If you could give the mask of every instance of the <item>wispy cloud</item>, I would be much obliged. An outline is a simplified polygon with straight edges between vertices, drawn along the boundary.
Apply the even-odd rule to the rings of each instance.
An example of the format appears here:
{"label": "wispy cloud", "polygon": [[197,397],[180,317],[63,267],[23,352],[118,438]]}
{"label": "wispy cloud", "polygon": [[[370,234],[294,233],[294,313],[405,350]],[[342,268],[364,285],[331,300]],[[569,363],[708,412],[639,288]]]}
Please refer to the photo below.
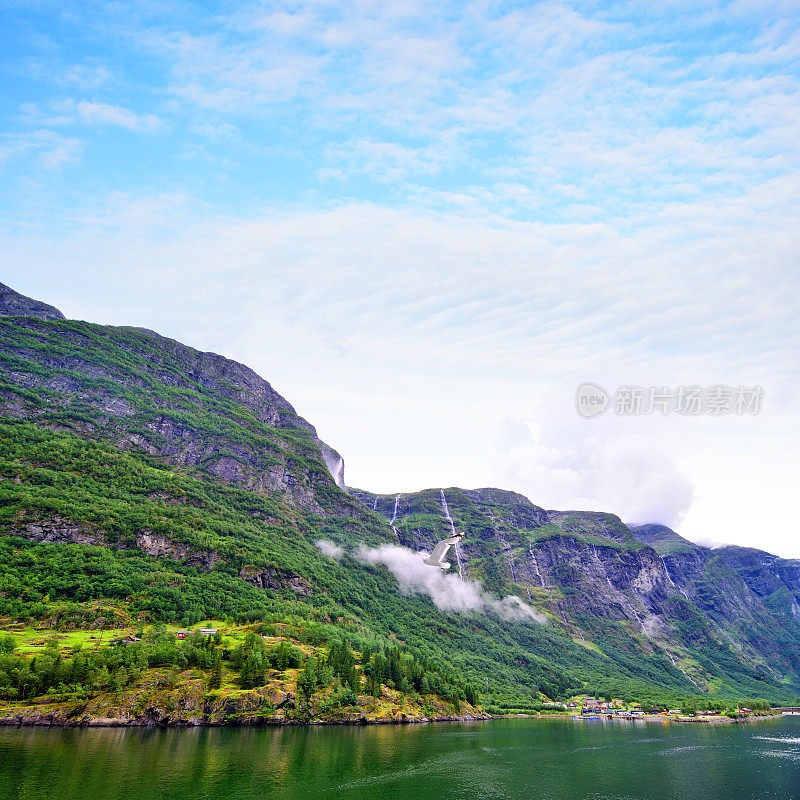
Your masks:
{"label": "wispy cloud", "polygon": [[[9,50],[44,66],[24,74],[11,66],[4,137],[3,265],[67,311],[109,322],[144,324],[208,349],[222,350],[257,366],[346,454],[350,477],[385,492],[428,485],[516,482],[534,501],[594,504],[629,517],[654,513],[695,530],[717,519],[725,530],[708,535],[732,541],[772,516],[771,532],[791,513],[783,499],[791,466],[781,454],[798,431],[793,402],[799,372],[796,253],[800,250],[800,11],[795,3],[245,3],[226,14],[193,6],[102,4],[50,20],[19,4],[8,11],[25,23],[12,28]],[[634,431],[563,428],[546,399],[570,382],[763,382],[773,406],[743,427],[637,427]],[[504,419],[518,420],[530,434],[497,460],[495,431]],[[742,472],[756,485],[768,511],[745,506]],[[43,28],[38,38],[14,37],[14,31]]]}
{"label": "wispy cloud", "polygon": [[112,77],[111,71],[102,64],[77,64],[58,70],[55,76],[56,81],[66,86],[74,86],[86,89],[95,89],[109,82]]}
{"label": "wispy cloud", "polygon": [[25,134],[7,135],[0,138],[0,168],[5,163],[25,156],[32,155],[38,165],[49,171],[57,170],[68,164],[76,162],[79,158],[82,148],[82,142],[78,138],[62,136],[53,131],[45,129],[38,129]]}
{"label": "wispy cloud", "polygon": [[78,124],[93,126],[107,126],[123,128],[131,131],[150,132],[157,131],[162,125],[161,119],[151,114],[139,114],[123,106],[99,102],[92,102],[70,98],[48,103],[43,108],[31,102],[22,106],[23,118],[36,124],[57,127]]}
{"label": "wispy cloud", "polygon": [[156,130],[161,126],[161,121],[155,116],[151,114],[138,114],[124,107],[103,103],[79,101],[73,105],[79,119],[86,124],[93,124],[119,126],[131,130],[151,131]]}
{"label": "wispy cloud", "polygon": [[408,548],[387,544],[374,548],[360,547],[354,555],[362,561],[385,566],[397,580],[402,590],[427,595],[440,610],[461,613],[491,613],[508,621],[531,621],[546,625],[547,618],[513,595],[500,598],[484,590],[479,582],[460,579],[457,573],[445,573],[437,568],[424,564],[423,559],[427,553],[416,553]]}
{"label": "wispy cloud", "polygon": [[341,558],[344,553],[344,549],[340,546],[329,540],[325,539],[320,539],[315,542],[315,546],[325,555],[337,561]]}

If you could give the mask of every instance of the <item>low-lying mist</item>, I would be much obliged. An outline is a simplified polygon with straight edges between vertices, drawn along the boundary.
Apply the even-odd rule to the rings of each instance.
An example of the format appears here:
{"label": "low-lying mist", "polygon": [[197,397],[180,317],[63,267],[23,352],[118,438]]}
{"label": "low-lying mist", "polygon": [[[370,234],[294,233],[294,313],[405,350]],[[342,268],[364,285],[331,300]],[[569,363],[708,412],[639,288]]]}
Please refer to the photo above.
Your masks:
{"label": "low-lying mist", "polygon": [[402,591],[428,595],[440,610],[461,613],[492,613],[507,621],[534,621],[540,624],[546,624],[546,618],[515,596],[498,597],[484,590],[480,582],[468,580],[462,581],[456,573],[448,573],[422,563],[426,553],[413,551],[408,548],[391,544],[385,544],[375,548],[359,547],[354,554],[356,558],[367,563],[384,565],[397,580]]}

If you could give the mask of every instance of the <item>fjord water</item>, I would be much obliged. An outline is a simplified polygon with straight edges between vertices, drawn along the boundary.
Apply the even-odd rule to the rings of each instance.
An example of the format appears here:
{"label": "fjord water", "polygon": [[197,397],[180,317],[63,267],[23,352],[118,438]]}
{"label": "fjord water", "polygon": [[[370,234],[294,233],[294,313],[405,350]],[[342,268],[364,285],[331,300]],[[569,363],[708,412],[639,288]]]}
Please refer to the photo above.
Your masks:
{"label": "fjord water", "polygon": [[104,729],[0,729],[0,797],[4,800],[167,800],[335,799],[407,800],[448,798],[527,800],[542,798],[606,800],[756,800],[797,800],[800,796],[800,719],[785,718],[770,722],[725,726],[520,719],[485,722],[398,726],[160,730]]}

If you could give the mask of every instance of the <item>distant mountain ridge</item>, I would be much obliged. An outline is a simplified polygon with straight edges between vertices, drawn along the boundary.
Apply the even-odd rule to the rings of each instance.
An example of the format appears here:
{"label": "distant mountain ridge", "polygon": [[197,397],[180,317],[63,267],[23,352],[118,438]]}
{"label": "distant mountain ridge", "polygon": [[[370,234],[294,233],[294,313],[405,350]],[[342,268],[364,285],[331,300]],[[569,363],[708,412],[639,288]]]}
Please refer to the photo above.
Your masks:
{"label": "distant mountain ridge", "polygon": [[[115,597],[156,617],[198,618],[215,613],[255,619],[268,606],[277,614],[295,608],[328,624],[399,640],[452,662],[480,686],[487,677],[500,695],[556,696],[582,687],[596,692],[651,691],[793,698],[800,692],[800,563],[745,548],[707,549],[660,525],[628,527],[612,514],[545,510],[518,493],[494,488],[467,490],[452,487],[386,496],[344,487],[344,461],[269,383],[245,366],[215,354],[203,353],[150,331],[66,320],[54,307],[29,299],[0,284],[0,410],[6,435],[0,452],[1,532],[28,542],[32,554],[95,547],[127,566],[133,553],[141,553],[175,576],[167,581],[137,565],[136,580],[112,592],[99,582],[88,591],[68,565],[55,577],[36,573],[41,600],[28,599],[23,584],[0,578],[0,613],[35,614],[57,599]],[[450,521],[467,535],[459,549],[463,579],[478,581],[495,596],[515,595],[549,620],[547,626],[437,610],[423,589],[403,587],[383,566],[365,564],[357,558],[358,547],[390,544],[415,550],[428,549],[450,531]],[[319,538],[332,541],[345,553],[337,562],[314,547]]]}
{"label": "distant mountain ridge", "polygon": [[[545,511],[519,494],[493,489],[463,490],[454,488],[407,494],[377,496],[355,488],[351,492],[389,519],[392,514],[400,543],[414,549],[428,548],[447,531],[442,515],[440,491],[444,494],[457,528],[468,533],[461,547],[467,574],[499,592],[513,588],[538,608],[546,610],[577,638],[605,628],[609,621],[625,623],[630,630],[658,644],[678,668],[695,683],[707,689],[717,646],[736,640],[738,655],[748,660],[751,669],[794,673],[800,666],[800,585],[797,580],[799,562],[785,560],[760,551],[731,547],[713,550],[688,542],[666,526],[650,525],[629,528],[615,515],[593,512]],[[711,648],[704,659],[696,659],[698,643]]]}

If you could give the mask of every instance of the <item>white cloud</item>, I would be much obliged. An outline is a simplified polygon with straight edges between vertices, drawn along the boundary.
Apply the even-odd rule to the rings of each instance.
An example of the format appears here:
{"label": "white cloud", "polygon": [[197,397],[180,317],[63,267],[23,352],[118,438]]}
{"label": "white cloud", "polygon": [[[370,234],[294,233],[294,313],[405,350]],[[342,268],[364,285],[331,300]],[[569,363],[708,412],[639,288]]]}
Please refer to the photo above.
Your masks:
{"label": "white cloud", "polygon": [[356,557],[368,563],[384,565],[395,576],[402,590],[427,595],[440,610],[461,613],[492,613],[503,619],[513,621],[533,621],[545,625],[547,619],[515,596],[507,596],[501,599],[484,590],[480,583],[468,580],[462,581],[456,573],[445,573],[441,570],[422,563],[426,553],[416,553],[406,547],[387,544],[376,548],[360,547],[356,552]]}
{"label": "white cloud", "polygon": [[64,137],[53,131],[45,129],[38,129],[27,133],[7,136],[0,138],[0,166],[27,155],[33,154],[38,165],[48,171],[55,171],[78,160],[82,147],[82,140],[72,137]]}
{"label": "white cloud", "polygon": [[39,106],[32,103],[27,103],[20,106],[24,121],[35,124],[56,127],[81,123],[86,125],[118,127],[136,131],[154,132],[162,126],[161,120],[153,114],[139,114],[123,106],[97,102],[79,101],[72,99],[64,99]]}
{"label": "white cloud", "polygon": [[657,523],[678,528],[692,504],[693,486],[653,435],[638,431],[628,418],[583,419],[573,412],[571,399],[562,395],[560,399],[567,407],[542,409],[532,426],[518,420],[505,420],[498,432],[496,457],[498,468],[504,475],[504,485],[518,490],[550,509],[567,510],[604,511],[616,514],[629,524]]}
{"label": "white cloud", "polygon": [[[302,2],[242,5],[226,16],[181,7],[137,9],[121,3],[66,22],[101,43],[81,63],[104,66],[72,73],[67,84],[103,92],[67,100],[35,95],[0,144],[9,201],[3,209],[2,264],[8,278],[83,317],[147,325],[200,347],[222,351],[250,363],[272,381],[344,452],[352,481],[381,491],[515,481],[536,502],[599,504],[626,516],[683,517],[686,531],[737,542],[765,529],[772,547],[794,547],[784,521],[792,516],[789,453],[799,443],[794,398],[797,377],[800,162],[800,91],[796,3],[574,4],[550,1],[532,5]],[[539,413],[549,394],[572,378],[603,383],[763,383],[770,403],[762,419],[742,425],[561,429],[572,408]],[[109,166],[89,152],[64,186],[51,174],[41,182],[24,158],[50,170],[77,158],[82,142],[52,132],[68,124],[104,125],[104,135],[159,128],[148,108],[157,108],[176,157]],[[523,420],[534,437],[498,461],[493,432],[506,417]],[[170,196],[133,196],[131,186],[175,186]],[[113,179],[107,204],[98,187]]]}
{"label": "white cloud", "polygon": [[325,555],[337,561],[341,558],[344,552],[343,548],[331,541],[326,539],[320,539],[315,542],[315,546]]}
{"label": "white cloud", "polygon": [[100,64],[77,64],[58,71],[53,76],[58,83],[68,85],[94,89],[109,82],[112,76],[110,70],[106,67]]}
{"label": "white cloud", "polygon": [[161,126],[161,122],[156,116],[149,114],[138,114],[124,107],[103,103],[79,101],[74,106],[78,117],[85,123],[118,126],[131,130],[146,131],[155,131]]}
{"label": "white cloud", "polygon": [[[2,241],[5,281],[60,305],[67,314],[105,322],[143,325],[203,349],[216,350],[248,363],[274,384],[346,457],[350,484],[385,492],[453,485],[496,485],[522,491],[539,505],[574,505],[621,514],[627,521],[673,522],[682,515],[690,534],[746,544],[763,513],[771,517],[763,546],[785,552],[791,538],[780,519],[791,512],[783,478],[793,468],[781,455],[797,437],[797,415],[788,399],[776,406],[773,398],[793,398],[800,319],[788,299],[798,295],[792,264],[800,246],[789,213],[799,186],[788,179],[734,202],[677,204],[626,235],[608,225],[520,223],[470,213],[445,215],[356,204],[319,211],[270,212],[247,218],[214,215],[185,196],[115,198],[111,206],[94,208],[69,235],[8,232]],[[701,421],[663,426],[654,417],[608,429],[576,418],[571,392],[584,379],[605,385],[762,384],[768,403],[761,418],[728,423]],[[503,418],[521,419],[537,436],[498,453],[495,430]],[[741,479],[757,481],[759,472],[772,478],[758,483],[761,512],[749,500]],[[545,403],[556,387],[567,387],[555,405]]]}

